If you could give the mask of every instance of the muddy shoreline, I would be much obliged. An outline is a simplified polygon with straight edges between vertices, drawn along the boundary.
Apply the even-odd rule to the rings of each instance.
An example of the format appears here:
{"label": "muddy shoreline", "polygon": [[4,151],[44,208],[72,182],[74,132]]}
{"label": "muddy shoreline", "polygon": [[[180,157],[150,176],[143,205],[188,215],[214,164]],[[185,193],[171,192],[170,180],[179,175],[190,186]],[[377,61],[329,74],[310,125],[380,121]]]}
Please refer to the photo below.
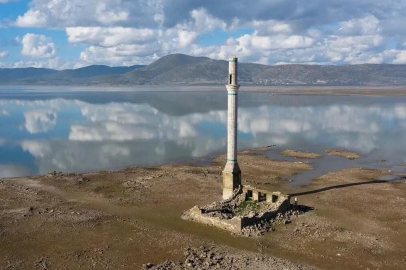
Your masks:
{"label": "muddy shoreline", "polygon": [[158,265],[167,262],[185,262],[185,252],[188,248],[211,247],[224,257],[229,252],[235,254],[235,261],[242,264],[231,266],[237,269],[268,269],[271,265],[278,269],[406,269],[406,181],[392,182],[378,179],[391,173],[387,171],[355,168],[324,174],[305,187],[292,189],[284,178],[313,169],[312,160],[302,162],[272,161],[261,154],[274,149],[265,147],[259,151],[245,151],[240,153],[239,160],[244,183],[263,189],[285,192],[298,199],[299,203],[314,209],[299,217],[292,219],[292,224],[276,226],[275,231],[261,237],[249,238],[234,236],[228,232],[181,219],[182,212],[194,206],[208,204],[221,198],[221,172],[225,162],[225,156],[216,157],[209,165],[187,164],[173,164],[146,168],[134,167],[119,171],[105,171],[82,174],[68,174],[54,173],[44,176],[0,180],[0,269],[141,269],[145,264]]}

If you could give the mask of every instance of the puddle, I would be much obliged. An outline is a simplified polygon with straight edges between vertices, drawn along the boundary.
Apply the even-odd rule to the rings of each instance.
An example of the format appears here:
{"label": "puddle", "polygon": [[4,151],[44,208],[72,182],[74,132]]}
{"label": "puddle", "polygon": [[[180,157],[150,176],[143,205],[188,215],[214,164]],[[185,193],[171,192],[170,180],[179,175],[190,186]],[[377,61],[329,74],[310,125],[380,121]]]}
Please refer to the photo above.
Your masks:
{"label": "puddle", "polygon": [[398,182],[405,181],[406,179],[406,177],[405,176],[389,175],[384,175],[386,176],[382,176],[377,179],[380,180],[391,182]]}
{"label": "puddle", "polygon": [[396,166],[392,167],[390,171],[393,173],[405,173],[406,175],[406,167],[404,166]]}
{"label": "puddle", "polygon": [[[299,188],[310,184],[313,180],[331,172],[336,172],[347,169],[354,168],[376,169],[383,170],[394,173],[406,173],[406,167],[400,165],[394,160],[389,161],[377,158],[373,155],[362,156],[361,158],[352,160],[337,156],[329,156],[324,152],[329,149],[328,147],[319,145],[315,147],[315,145],[309,145],[304,147],[293,148],[294,150],[303,151],[308,151],[314,153],[322,154],[322,157],[314,159],[299,159],[291,157],[282,156],[280,152],[287,149],[275,147],[265,152],[263,151],[255,153],[266,155],[269,159],[277,161],[298,162],[308,163],[312,165],[314,169],[310,171],[305,171],[293,176],[284,178],[284,180],[290,181],[289,188]],[[379,180],[392,181],[402,181],[405,179],[398,176],[388,175],[386,179],[381,179]]]}

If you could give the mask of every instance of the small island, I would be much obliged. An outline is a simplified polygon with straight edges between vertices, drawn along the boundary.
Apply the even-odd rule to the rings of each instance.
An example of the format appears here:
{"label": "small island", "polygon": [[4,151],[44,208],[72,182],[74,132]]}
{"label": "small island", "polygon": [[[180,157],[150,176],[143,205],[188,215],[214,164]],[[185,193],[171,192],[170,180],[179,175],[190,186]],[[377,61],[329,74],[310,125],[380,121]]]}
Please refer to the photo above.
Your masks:
{"label": "small island", "polygon": [[327,150],[326,153],[331,156],[337,156],[345,158],[352,160],[362,158],[360,157],[362,156],[357,153],[347,151],[343,149],[329,149],[331,150]]}

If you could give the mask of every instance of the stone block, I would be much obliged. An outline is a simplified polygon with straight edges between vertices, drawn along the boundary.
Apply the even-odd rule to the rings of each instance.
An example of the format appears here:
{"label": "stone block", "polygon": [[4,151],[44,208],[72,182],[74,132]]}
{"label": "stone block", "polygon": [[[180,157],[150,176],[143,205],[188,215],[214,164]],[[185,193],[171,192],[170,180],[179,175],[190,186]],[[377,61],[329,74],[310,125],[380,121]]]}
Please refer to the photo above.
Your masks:
{"label": "stone block", "polygon": [[259,192],[257,191],[252,191],[252,197],[253,201],[259,201]]}

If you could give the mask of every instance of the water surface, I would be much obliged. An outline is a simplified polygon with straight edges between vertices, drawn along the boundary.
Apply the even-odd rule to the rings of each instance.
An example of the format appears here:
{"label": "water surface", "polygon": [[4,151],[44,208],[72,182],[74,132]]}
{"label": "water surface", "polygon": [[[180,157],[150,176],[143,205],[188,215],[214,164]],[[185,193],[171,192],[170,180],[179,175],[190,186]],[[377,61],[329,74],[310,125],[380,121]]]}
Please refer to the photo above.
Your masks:
{"label": "water surface", "polygon": [[[130,166],[148,166],[168,163],[189,161],[196,158],[217,155],[226,152],[227,95],[225,88],[196,89],[190,88],[175,89],[167,88],[108,89],[104,92],[99,89],[33,88],[4,88],[0,89],[0,177],[11,177],[44,174],[54,171],[73,172],[118,169]],[[406,162],[406,98],[386,97],[303,96],[297,95],[281,96],[264,93],[247,93],[241,92],[239,106],[239,150],[276,144],[271,154],[273,158],[290,160],[277,154],[279,150],[292,149],[321,153],[330,148],[343,148],[363,154],[362,160],[350,161],[335,157],[326,157],[316,162],[317,168],[326,172],[343,167],[378,167],[402,171]],[[305,182],[318,176],[309,171],[308,176],[304,175]]]}

